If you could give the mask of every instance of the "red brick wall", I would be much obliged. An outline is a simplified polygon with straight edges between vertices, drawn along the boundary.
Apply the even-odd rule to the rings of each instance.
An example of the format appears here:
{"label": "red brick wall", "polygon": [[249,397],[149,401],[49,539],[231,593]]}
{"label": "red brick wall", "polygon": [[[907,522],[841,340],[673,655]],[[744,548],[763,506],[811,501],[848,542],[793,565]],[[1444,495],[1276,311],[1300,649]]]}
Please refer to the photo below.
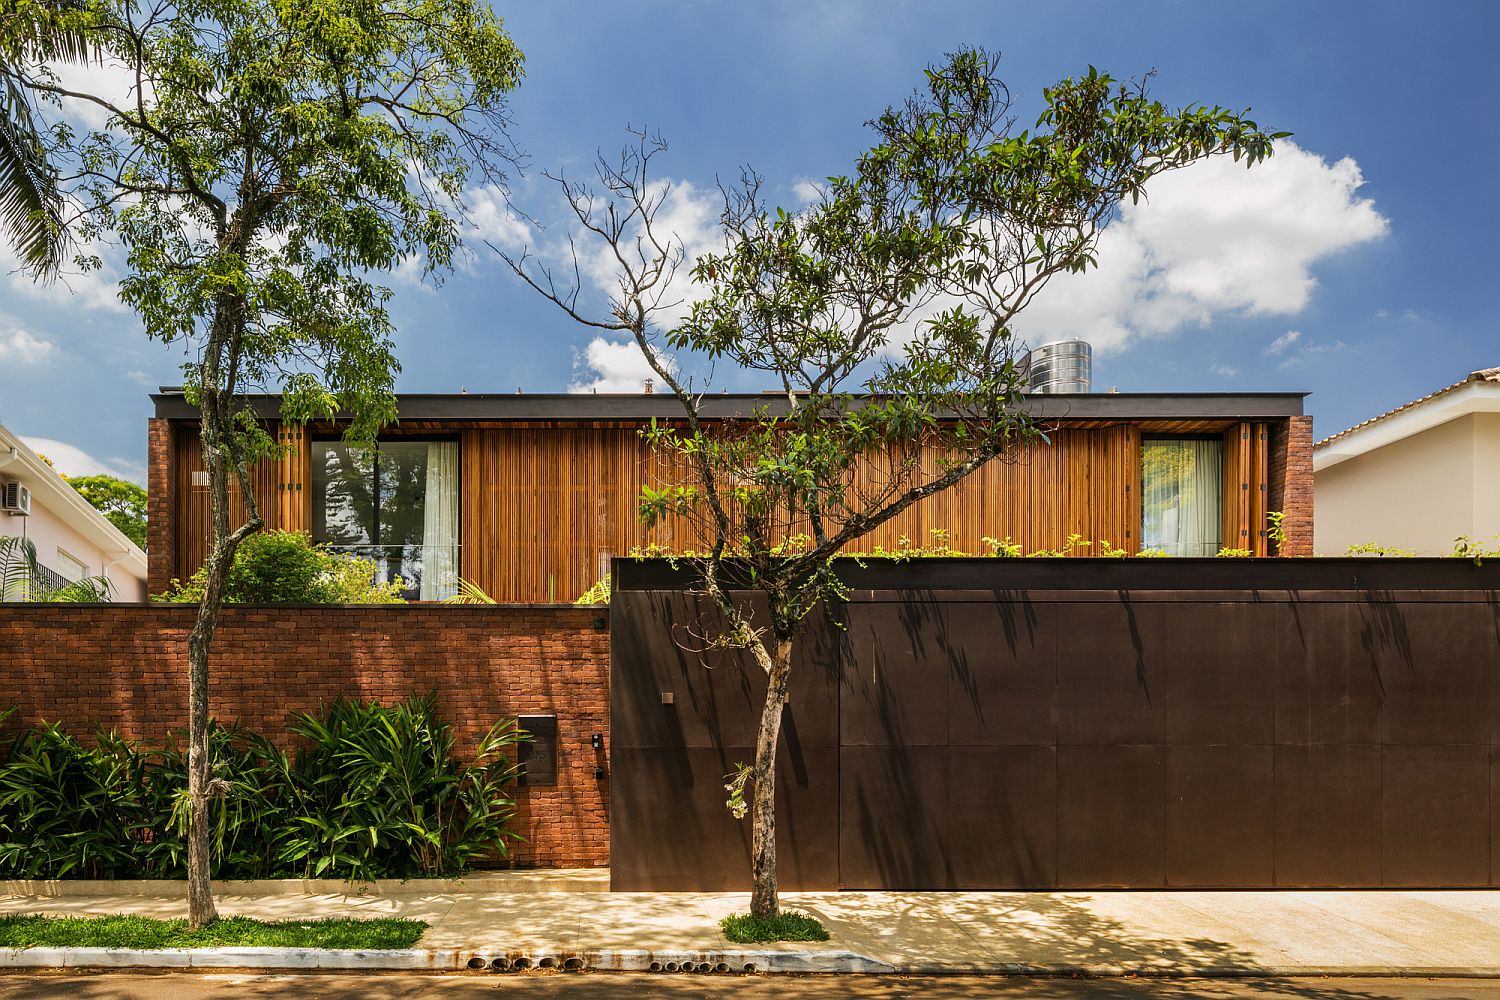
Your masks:
{"label": "red brick wall", "polygon": [[148,572],[148,593],[154,595],[165,590],[176,571],[176,552],[177,482],[171,424],[165,419],[153,418],[148,421],[148,536],[147,544]]}
{"label": "red brick wall", "polygon": [[[558,716],[558,784],[550,788],[518,788],[519,831],[528,841],[513,847],[513,861],[522,866],[606,866],[609,848],[607,780],[595,778],[595,768],[607,766],[609,650],[606,609],[557,606],[243,607],[226,609],[215,640],[210,711],[221,721],[237,720],[272,737],[282,736],[289,712],[315,709],[339,696],[388,702],[436,689],[443,715],[454,722],[460,751],[471,747],[497,717],[554,713]],[[195,608],[175,605],[124,606],[0,605],[0,706],[20,706],[13,722],[61,721],[80,736],[101,725],[150,742],[186,727],[186,639]],[[603,734],[607,749],[595,752],[589,741],[593,733]]]}
{"label": "red brick wall", "polygon": [[1288,538],[1277,555],[1290,556],[1310,556],[1314,555],[1313,518],[1314,499],[1312,455],[1312,416],[1291,417],[1274,431],[1271,444],[1268,510],[1281,510],[1286,516],[1282,524]]}

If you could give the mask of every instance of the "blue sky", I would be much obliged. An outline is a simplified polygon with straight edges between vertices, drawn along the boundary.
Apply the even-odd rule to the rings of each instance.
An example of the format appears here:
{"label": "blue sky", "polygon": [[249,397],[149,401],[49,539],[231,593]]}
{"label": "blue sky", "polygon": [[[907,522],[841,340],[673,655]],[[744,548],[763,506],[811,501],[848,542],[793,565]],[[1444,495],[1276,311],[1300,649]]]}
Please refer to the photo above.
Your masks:
{"label": "blue sky", "polygon": [[[777,200],[796,205],[802,183],[845,170],[868,139],[862,123],[915,87],[925,66],[959,45],[980,44],[1003,53],[1001,71],[1024,117],[1034,114],[1042,87],[1092,64],[1122,77],[1156,69],[1153,92],[1170,104],[1204,102],[1251,108],[1262,123],[1295,133],[1294,144],[1256,172],[1194,167],[1164,180],[1147,207],[1121,221],[1101,248],[1101,271],[1044,293],[1017,326],[1030,341],[1077,335],[1096,341],[1095,385],[1124,391],[1300,390],[1322,436],[1459,379],[1474,368],[1500,365],[1500,287],[1488,246],[1500,220],[1492,185],[1500,155],[1492,45],[1500,33],[1500,6],[1490,2],[1346,3],[721,3],[644,0],[631,3],[532,3],[499,10],[527,57],[527,78],[514,100],[514,135],[532,164],[511,186],[517,202],[545,221],[558,206],[540,168],[586,169],[596,149],[620,146],[626,123],[658,127],[672,144],[659,169],[678,183],[672,218],[701,229],[715,178],[752,164]],[[0,422],[43,445],[69,473],[101,467],[142,475],[149,388],[178,382],[178,357],[145,339],[97,276],[40,292],[12,274],[0,277]],[[563,391],[572,386],[634,386],[640,365],[622,348],[611,350],[522,287],[482,246],[463,270],[435,289],[394,278],[402,391]],[[487,232],[504,230],[503,213],[490,212]]]}

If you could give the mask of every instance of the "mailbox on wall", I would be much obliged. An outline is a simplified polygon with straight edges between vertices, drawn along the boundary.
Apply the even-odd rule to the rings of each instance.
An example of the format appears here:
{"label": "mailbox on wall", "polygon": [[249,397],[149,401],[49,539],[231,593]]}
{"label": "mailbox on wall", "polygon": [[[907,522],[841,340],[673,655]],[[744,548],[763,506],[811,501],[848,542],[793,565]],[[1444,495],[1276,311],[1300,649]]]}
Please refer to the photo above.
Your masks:
{"label": "mailbox on wall", "polygon": [[531,786],[554,786],[557,782],[557,716],[550,715],[522,715],[518,717],[518,728],[530,738],[519,745],[518,751],[521,770],[520,784]]}

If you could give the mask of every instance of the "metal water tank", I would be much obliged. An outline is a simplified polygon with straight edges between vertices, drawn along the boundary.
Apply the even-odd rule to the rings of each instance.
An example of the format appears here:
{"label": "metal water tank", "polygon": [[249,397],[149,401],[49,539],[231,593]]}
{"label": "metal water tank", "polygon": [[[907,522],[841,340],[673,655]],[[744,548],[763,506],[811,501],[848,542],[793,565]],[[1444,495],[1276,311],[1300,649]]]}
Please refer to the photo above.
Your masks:
{"label": "metal water tank", "polygon": [[1088,342],[1075,338],[1045,343],[1028,352],[1023,363],[1027,367],[1029,391],[1038,394],[1071,393],[1087,393],[1091,391],[1092,348]]}

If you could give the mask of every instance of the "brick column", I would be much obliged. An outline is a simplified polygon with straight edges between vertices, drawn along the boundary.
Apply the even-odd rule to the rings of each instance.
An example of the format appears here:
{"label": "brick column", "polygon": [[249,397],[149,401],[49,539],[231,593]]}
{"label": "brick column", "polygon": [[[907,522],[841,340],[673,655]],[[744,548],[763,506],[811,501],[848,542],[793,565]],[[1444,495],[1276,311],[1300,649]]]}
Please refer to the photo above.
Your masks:
{"label": "brick column", "polygon": [[167,419],[153,418],[148,421],[148,532],[147,545],[148,567],[148,593],[153,595],[163,592],[177,572],[177,517],[178,511],[176,450],[173,445],[172,425]]}
{"label": "brick column", "polygon": [[1312,457],[1312,416],[1296,416],[1289,419],[1274,430],[1271,443],[1268,509],[1281,511],[1286,515],[1283,524],[1287,540],[1277,555],[1304,557],[1314,555],[1313,518],[1314,491]]}

